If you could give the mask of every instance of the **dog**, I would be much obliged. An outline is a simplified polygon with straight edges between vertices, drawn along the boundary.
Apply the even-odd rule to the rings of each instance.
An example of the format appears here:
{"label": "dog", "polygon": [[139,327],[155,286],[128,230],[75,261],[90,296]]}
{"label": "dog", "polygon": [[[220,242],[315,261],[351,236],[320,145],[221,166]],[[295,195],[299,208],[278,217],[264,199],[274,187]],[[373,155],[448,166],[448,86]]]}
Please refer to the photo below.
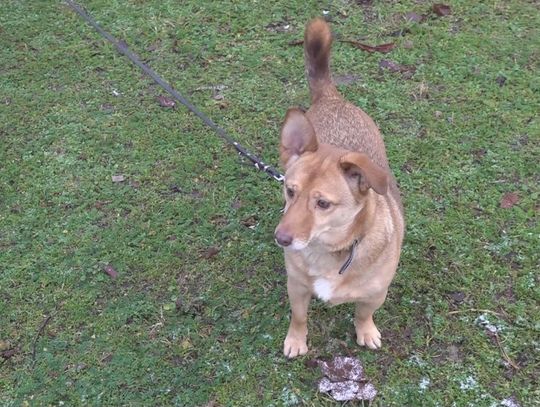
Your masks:
{"label": "dog", "polygon": [[305,67],[311,96],[311,107],[305,112],[298,108],[289,108],[281,128],[280,161],[285,170],[284,183],[285,209],[274,235],[277,244],[283,248],[287,273],[287,288],[292,314],[283,349],[285,356],[292,358],[307,353],[307,316],[309,304],[313,295],[333,305],[349,302],[356,303],[355,326],[358,344],[374,349],[381,347],[381,335],[373,320],[373,314],[385,301],[388,289],[397,269],[405,228],[404,213],[397,184],[388,164],[384,143],[379,130],[373,121],[364,111],[343,99],[332,82],[329,63],[332,38],[329,26],[323,19],[313,19],[306,27],[304,38]]}

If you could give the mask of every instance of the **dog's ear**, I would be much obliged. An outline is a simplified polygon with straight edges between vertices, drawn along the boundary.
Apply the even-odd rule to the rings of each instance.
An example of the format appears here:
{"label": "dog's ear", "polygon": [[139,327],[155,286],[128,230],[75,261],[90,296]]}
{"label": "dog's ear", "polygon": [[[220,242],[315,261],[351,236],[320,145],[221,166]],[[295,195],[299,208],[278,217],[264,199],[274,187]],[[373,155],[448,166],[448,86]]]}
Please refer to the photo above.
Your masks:
{"label": "dog's ear", "polygon": [[354,182],[359,188],[361,192],[366,192],[370,187],[378,194],[383,195],[386,193],[388,186],[388,175],[386,171],[371,161],[371,160],[366,154],[357,152],[350,152],[341,157],[340,161],[340,165],[345,175],[349,180]]}
{"label": "dog's ear", "polygon": [[313,152],[317,150],[318,144],[314,129],[302,110],[295,108],[290,108],[287,112],[281,131],[280,158],[282,164],[285,168],[290,164],[291,159],[295,159],[306,152]]}

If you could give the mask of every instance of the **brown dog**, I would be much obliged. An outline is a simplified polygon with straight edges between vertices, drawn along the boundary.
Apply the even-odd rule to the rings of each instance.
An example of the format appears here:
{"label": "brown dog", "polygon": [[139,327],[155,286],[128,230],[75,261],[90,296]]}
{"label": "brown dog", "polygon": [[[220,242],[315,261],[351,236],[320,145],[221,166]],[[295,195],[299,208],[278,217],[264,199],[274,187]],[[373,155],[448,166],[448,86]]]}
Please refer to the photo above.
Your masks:
{"label": "brown dog", "polygon": [[275,239],[284,249],[288,279],[287,286],[292,312],[291,322],[284,344],[284,354],[290,358],[307,353],[307,312],[312,294],[332,304],[356,302],[355,324],[358,344],[375,349],[381,347],[381,336],[373,321],[373,313],[383,304],[398,264],[404,231],[404,217],[398,188],[389,167],[383,141],[378,128],[366,113],[343,99],[332,82],[329,66],[329,57],[332,39],[329,27],[325,21],[316,18],[307,25],[304,43],[306,70],[313,104],[306,113],[296,108],[288,109],[281,132],[280,159],[286,170],[284,188],[286,203],[283,217],[275,231]]}

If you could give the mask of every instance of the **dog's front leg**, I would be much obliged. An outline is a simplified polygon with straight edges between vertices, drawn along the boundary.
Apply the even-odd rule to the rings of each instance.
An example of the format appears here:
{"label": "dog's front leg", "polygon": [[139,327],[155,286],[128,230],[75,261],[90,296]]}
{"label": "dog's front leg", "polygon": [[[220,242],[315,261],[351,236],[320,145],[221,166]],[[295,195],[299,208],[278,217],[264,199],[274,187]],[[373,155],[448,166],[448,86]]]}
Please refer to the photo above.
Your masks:
{"label": "dog's front leg", "polygon": [[307,314],[311,296],[311,292],[308,287],[293,277],[288,276],[287,283],[288,294],[291,307],[291,320],[287,335],[284,344],[284,354],[289,358],[293,358],[297,356],[306,354],[308,350],[307,345]]}

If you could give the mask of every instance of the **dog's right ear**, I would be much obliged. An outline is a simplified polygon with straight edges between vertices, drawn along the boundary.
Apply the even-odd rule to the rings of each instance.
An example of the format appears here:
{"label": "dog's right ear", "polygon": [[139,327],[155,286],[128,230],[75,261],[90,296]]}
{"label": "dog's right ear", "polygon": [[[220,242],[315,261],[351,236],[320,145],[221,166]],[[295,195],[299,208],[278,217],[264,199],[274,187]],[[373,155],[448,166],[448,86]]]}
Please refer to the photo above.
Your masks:
{"label": "dog's right ear", "polygon": [[314,129],[302,110],[297,108],[290,108],[287,112],[281,131],[280,158],[282,166],[286,168],[301,155],[306,152],[313,152],[317,150],[318,144]]}

